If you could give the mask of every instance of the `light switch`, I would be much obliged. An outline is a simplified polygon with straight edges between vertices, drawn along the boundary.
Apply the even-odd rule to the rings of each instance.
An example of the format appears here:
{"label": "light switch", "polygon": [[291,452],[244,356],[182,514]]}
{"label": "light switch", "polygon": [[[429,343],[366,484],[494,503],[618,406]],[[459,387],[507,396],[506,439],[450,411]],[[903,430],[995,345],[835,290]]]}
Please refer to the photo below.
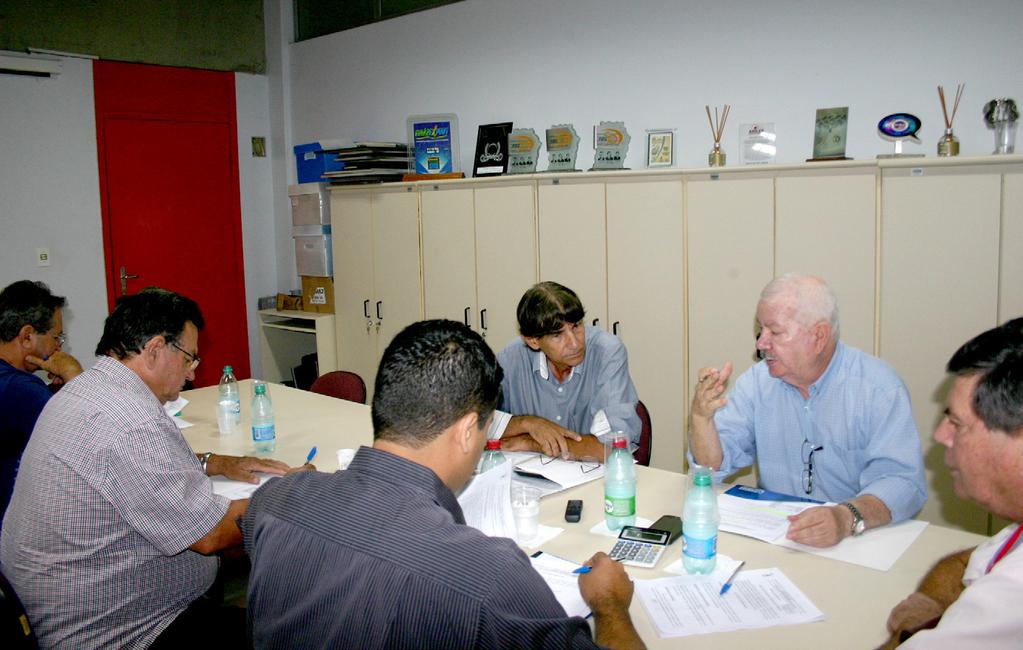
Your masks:
{"label": "light switch", "polygon": [[49,267],[51,264],[49,248],[42,247],[44,248],[36,248],[37,258],[37,266],[42,267]]}

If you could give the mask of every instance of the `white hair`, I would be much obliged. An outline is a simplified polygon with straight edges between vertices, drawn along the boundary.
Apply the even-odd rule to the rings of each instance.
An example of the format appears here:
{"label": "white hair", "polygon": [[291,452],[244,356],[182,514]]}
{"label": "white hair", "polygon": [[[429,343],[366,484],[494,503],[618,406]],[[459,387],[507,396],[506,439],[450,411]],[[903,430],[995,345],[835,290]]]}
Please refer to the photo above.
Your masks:
{"label": "white hair", "polygon": [[797,319],[804,327],[810,327],[823,320],[829,324],[833,338],[837,340],[839,336],[839,312],[837,298],[831,288],[822,278],[808,274],[790,272],[776,278],[765,286],[760,297],[760,302],[773,302],[779,299],[788,299],[795,309]]}

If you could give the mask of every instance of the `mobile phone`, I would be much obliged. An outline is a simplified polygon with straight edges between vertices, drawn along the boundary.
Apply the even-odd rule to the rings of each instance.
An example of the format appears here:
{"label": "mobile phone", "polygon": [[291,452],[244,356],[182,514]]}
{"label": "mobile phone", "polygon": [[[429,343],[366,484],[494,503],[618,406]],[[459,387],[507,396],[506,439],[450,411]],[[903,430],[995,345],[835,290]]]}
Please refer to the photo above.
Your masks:
{"label": "mobile phone", "polygon": [[580,521],[581,513],[583,504],[582,500],[572,499],[567,502],[565,513],[565,520],[568,522],[576,523]]}
{"label": "mobile phone", "polygon": [[667,543],[670,544],[678,538],[682,531],[682,521],[680,517],[672,515],[663,515],[649,527],[650,528],[667,532],[670,535]]}

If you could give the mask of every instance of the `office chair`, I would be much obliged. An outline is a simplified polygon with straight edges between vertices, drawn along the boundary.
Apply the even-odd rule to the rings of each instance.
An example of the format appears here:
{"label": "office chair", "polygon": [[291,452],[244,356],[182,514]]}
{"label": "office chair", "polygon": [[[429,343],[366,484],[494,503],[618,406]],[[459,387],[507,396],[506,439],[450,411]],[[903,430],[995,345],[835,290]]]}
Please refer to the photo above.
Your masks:
{"label": "office chair", "polygon": [[37,641],[29,623],[25,610],[8,580],[0,572],[0,645],[11,650],[33,650],[37,648]]}
{"label": "office chair", "polygon": [[316,393],[360,403],[366,404],[367,390],[364,382],[358,374],[347,371],[331,371],[317,378],[310,387],[310,391]]}
{"label": "office chair", "polygon": [[652,425],[649,412],[641,400],[636,403],[636,411],[642,422],[639,445],[634,454],[638,464],[645,466],[649,466],[652,444]]}

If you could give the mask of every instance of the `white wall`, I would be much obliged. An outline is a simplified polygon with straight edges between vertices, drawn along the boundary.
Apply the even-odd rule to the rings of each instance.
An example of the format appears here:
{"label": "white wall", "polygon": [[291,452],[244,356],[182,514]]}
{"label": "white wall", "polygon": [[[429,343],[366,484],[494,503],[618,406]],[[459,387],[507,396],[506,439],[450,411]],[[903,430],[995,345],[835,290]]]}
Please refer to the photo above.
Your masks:
{"label": "white wall", "polygon": [[[49,79],[0,74],[0,287],[20,279],[43,280],[53,292],[68,298],[63,320],[69,339],[66,349],[86,365],[91,365],[107,311],[100,209],[93,90],[91,61],[66,57],[62,64],[62,73]],[[52,266],[39,268],[35,261],[36,247],[49,247]]]}
{"label": "white wall", "polygon": [[[65,330],[69,335],[68,350],[85,365],[91,365],[107,311],[91,61],[64,57],[61,75],[45,79],[0,74],[0,287],[22,278],[45,281],[56,294],[67,296],[69,304],[64,316]],[[256,377],[261,371],[256,297],[278,291],[277,229],[273,208],[274,185],[268,158],[251,157],[250,137],[270,136],[268,86],[266,76],[235,74],[236,87],[243,242],[251,369]],[[35,266],[35,248],[49,247],[52,260],[51,267]]]}
{"label": "white wall", "polygon": [[[923,119],[922,145],[907,145],[905,151],[933,156],[944,129],[936,86],[941,83],[953,97],[958,81],[967,85],[955,126],[963,155],[987,154],[993,150],[993,134],[982,124],[982,105],[991,98],[1009,96],[1023,102],[1023,38],[1023,1],[1001,0],[968,3],[957,0],[816,0],[722,0],[713,3],[700,0],[471,0],[295,44],[290,52],[293,144],[331,137],[405,140],[405,121],[410,114],[454,112],[459,116],[462,166],[470,172],[477,125],[508,120],[541,133],[553,123],[573,122],[582,139],[578,167],[585,170],[592,162],[592,126],[602,120],[624,120],[633,137],[627,167],[643,167],[646,128],[677,127],[676,165],[703,168],[713,142],[703,106],[733,105],[723,141],[729,164],[739,164],[738,124],[758,121],[775,122],[779,137],[778,162],[801,162],[812,155],[814,113],[820,107],[850,106],[847,156],[866,160],[893,149],[876,134],[876,124],[885,114],[907,111]],[[540,168],[547,167],[544,148]]]}

